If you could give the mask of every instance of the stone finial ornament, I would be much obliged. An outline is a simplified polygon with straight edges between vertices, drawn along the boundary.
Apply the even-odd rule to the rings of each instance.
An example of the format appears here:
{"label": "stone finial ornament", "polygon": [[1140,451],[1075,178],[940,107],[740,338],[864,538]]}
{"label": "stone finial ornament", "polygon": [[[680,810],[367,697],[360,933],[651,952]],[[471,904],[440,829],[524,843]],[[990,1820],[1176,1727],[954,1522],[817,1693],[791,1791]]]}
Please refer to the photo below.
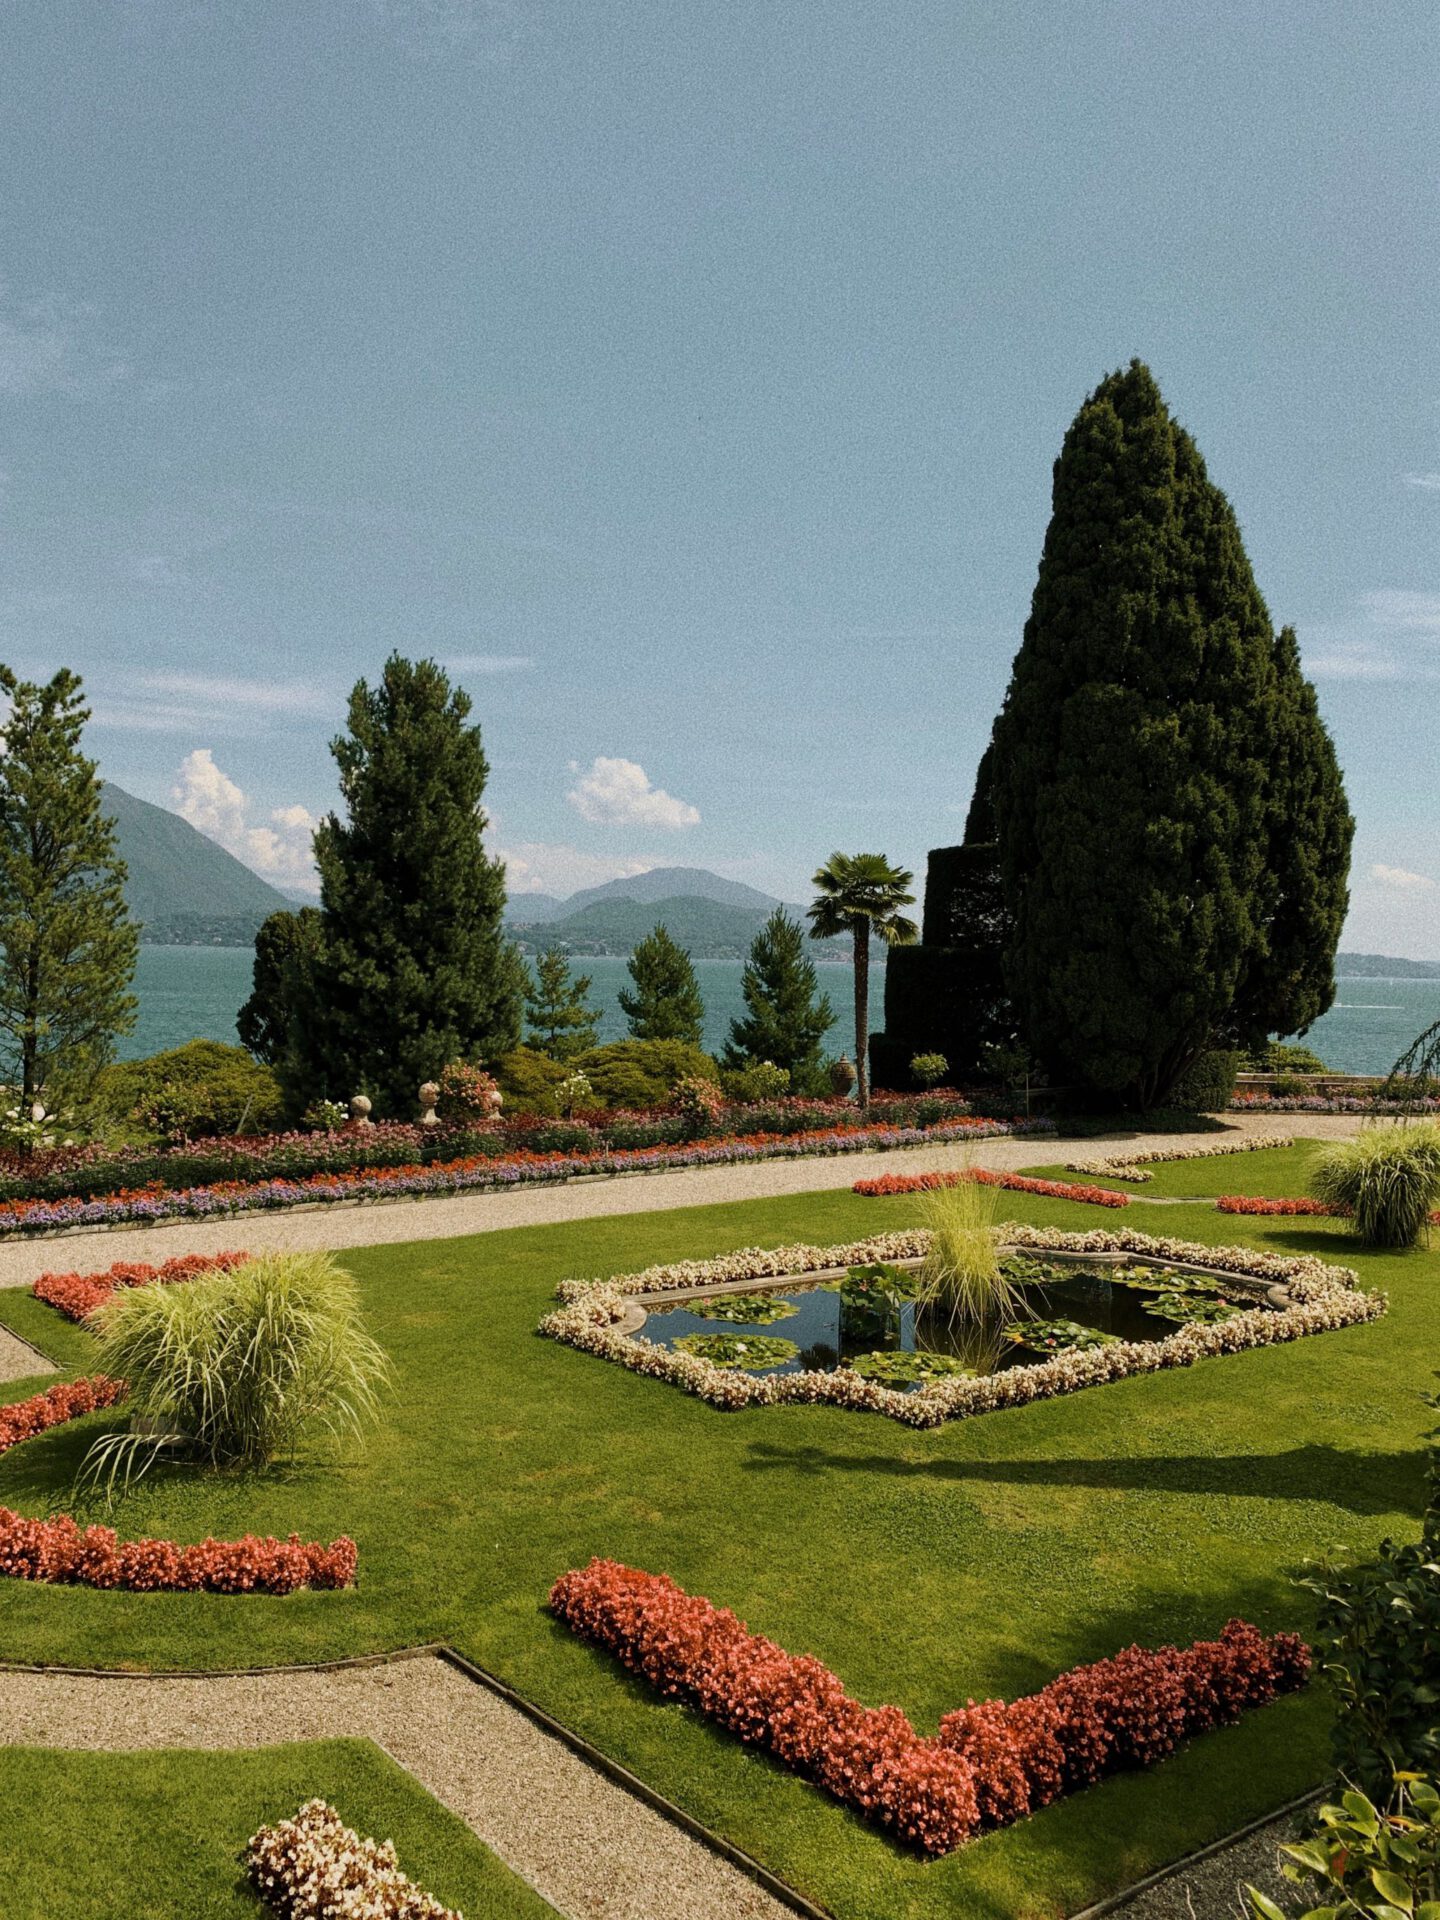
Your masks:
{"label": "stone finial ornament", "polygon": [[431,1128],[440,1124],[435,1106],[440,1094],[439,1084],[433,1081],[427,1081],[420,1086],[418,1093],[421,1109],[419,1124]]}
{"label": "stone finial ornament", "polygon": [[363,1094],[357,1094],[350,1099],[350,1125],[354,1127],[367,1127],[371,1125],[370,1115],[372,1110],[372,1101]]}

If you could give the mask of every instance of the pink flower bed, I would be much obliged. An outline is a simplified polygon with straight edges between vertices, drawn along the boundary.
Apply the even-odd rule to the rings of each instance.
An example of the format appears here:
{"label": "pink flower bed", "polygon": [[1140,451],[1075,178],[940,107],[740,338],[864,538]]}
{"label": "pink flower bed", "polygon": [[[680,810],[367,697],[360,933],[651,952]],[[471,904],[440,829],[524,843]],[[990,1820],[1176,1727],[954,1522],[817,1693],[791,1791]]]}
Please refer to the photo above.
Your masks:
{"label": "pink flower bed", "polygon": [[731,1611],[684,1592],[673,1580],[599,1558],[556,1581],[549,1602],[560,1620],[668,1696],[690,1704],[930,1855],[950,1852],[986,1826],[1003,1824],[1113,1770],[1153,1763],[1185,1738],[1303,1685],[1310,1667],[1309,1649],[1293,1634],[1264,1638],[1254,1627],[1234,1619],[1218,1640],[1150,1652],[1137,1647],[1061,1676],[1040,1693],[1015,1702],[987,1701],[945,1715],[937,1739],[923,1739],[898,1707],[867,1708],[847,1696],[839,1679],[814,1657],[790,1655],[772,1641],[751,1633]]}
{"label": "pink flower bed", "polygon": [[[188,1547],[153,1538],[121,1543],[112,1529],[94,1526],[82,1530],[69,1515],[32,1521],[0,1505],[0,1577],[140,1592],[289,1593],[299,1588],[336,1589],[353,1585],[357,1561],[356,1543],[343,1535],[327,1547],[292,1536],[286,1541],[248,1535],[236,1542],[205,1541]],[[117,1405],[128,1392],[127,1383],[102,1375],[59,1384],[16,1405],[0,1407],[0,1453],[31,1437],[89,1413]]]}
{"label": "pink flower bed", "polygon": [[213,1255],[193,1254],[178,1256],[157,1265],[139,1262],[117,1262],[106,1270],[87,1274],[46,1272],[39,1276],[32,1288],[33,1296],[78,1322],[111,1297],[119,1288],[184,1282],[204,1273],[233,1270],[251,1257],[244,1251],[225,1251]]}
{"label": "pink flower bed", "polygon": [[1006,1189],[1113,1208],[1124,1208],[1130,1204],[1130,1197],[1125,1193],[1087,1184],[1050,1181],[1014,1173],[984,1169],[971,1169],[967,1171],[933,1171],[916,1174],[888,1174],[855,1182],[851,1191],[867,1197],[881,1197],[954,1187],[966,1179]]}

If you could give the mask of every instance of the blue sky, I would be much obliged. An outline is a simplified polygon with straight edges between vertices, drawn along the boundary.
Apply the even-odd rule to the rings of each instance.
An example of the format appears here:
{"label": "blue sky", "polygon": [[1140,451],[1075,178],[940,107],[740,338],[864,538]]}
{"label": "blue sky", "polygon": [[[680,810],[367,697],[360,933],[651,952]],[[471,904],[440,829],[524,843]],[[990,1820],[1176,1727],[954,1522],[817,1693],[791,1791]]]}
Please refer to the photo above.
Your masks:
{"label": "blue sky", "polygon": [[1271,614],[1297,624],[1359,815],[1350,947],[1440,956],[1440,361],[1435,352],[1440,220],[1432,113],[1440,14],[1415,3],[999,6],[904,0],[676,7],[673,0],[100,0],[10,5],[0,9],[0,655],[31,676],[73,664],[93,692],[92,749],[114,780],[186,813],[284,885],[302,879],[308,823],[333,801],[331,738],[349,685],[395,648],[448,660],[474,697],[493,768],[489,800],[517,888],[563,891],[648,864],[704,864],[794,898],[833,847],[881,849],[921,871],[926,848],[955,840],[1029,602],[1061,434],[1088,389],[1138,352],[1235,503]]}

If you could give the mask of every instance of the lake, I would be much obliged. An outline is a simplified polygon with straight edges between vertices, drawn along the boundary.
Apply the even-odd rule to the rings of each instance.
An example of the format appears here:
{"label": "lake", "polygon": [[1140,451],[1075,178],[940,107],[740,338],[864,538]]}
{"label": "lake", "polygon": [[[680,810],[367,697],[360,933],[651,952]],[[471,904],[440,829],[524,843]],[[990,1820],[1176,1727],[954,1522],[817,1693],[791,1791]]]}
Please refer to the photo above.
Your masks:
{"label": "lake", "polygon": [[[135,979],[140,1011],[135,1031],[121,1046],[122,1058],[140,1057],[202,1036],[236,1044],[235,1015],[250,991],[252,955],[248,948],[141,946]],[[1423,1029],[1440,1019],[1440,981],[1342,978],[1334,1007],[1317,1022],[1305,1040],[1336,1072],[1383,1073]],[[704,1038],[707,1049],[717,1051],[728,1035],[731,1019],[743,1012],[742,961],[701,959],[693,962],[706,1008]],[[616,996],[629,979],[625,959],[608,955],[575,962],[574,972],[591,975],[591,1002],[600,1010],[599,1031],[602,1042],[626,1037],[628,1029]],[[817,972],[840,1020],[830,1036],[832,1048],[852,1048],[852,973],[843,963],[817,962]],[[873,1031],[883,1026],[883,966],[872,971],[869,1014]]]}

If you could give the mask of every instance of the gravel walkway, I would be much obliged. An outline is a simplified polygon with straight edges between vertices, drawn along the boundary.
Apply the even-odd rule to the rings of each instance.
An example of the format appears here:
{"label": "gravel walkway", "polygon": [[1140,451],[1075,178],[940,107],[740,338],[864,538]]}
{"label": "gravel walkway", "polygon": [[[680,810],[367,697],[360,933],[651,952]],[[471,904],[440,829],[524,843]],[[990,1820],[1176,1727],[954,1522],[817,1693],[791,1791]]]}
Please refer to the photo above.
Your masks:
{"label": "gravel walkway", "polygon": [[1256,1887],[1289,1914],[1299,1914],[1314,1904],[1319,1892],[1317,1882],[1298,1886],[1282,1875],[1279,1848],[1296,1840],[1304,1827],[1309,1809],[1301,1809],[1264,1825],[1155,1883],[1127,1901],[1123,1899],[1105,1910],[1117,1920],[1236,1920],[1250,1912],[1243,1891],[1248,1884]]}
{"label": "gravel walkway", "polygon": [[[0,1242],[0,1287],[27,1285],[43,1270],[96,1270],[121,1259],[160,1261],[182,1251],[214,1252],[240,1245],[250,1250],[347,1248],[462,1236],[513,1228],[848,1188],[855,1181],[888,1172],[913,1172],[976,1165],[1003,1171],[1154,1146],[1177,1147],[1213,1144],[1218,1135],[1114,1135],[1103,1140],[999,1139],[840,1155],[677,1170],[630,1176],[589,1176],[554,1185],[376,1203],[336,1203],[304,1209]],[[1331,1115],[1261,1116],[1231,1115],[1237,1133],[1288,1131],[1311,1138],[1345,1137],[1360,1130],[1359,1117]]]}
{"label": "gravel walkway", "polygon": [[0,1383],[22,1380],[45,1373],[52,1373],[58,1370],[55,1364],[34,1347],[5,1328],[0,1327]]}
{"label": "gravel walkway", "polygon": [[92,1677],[0,1670],[0,1727],[6,1744],[127,1751],[143,1748],[230,1749],[332,1738],[368,1737],[389,1753],[569,1920],[795,1920],[793,1911],[732,1865],[538,1727],[525,1715],[436,1655],[423,1655],[369,1667],[258,1676],[195,1678]]}

